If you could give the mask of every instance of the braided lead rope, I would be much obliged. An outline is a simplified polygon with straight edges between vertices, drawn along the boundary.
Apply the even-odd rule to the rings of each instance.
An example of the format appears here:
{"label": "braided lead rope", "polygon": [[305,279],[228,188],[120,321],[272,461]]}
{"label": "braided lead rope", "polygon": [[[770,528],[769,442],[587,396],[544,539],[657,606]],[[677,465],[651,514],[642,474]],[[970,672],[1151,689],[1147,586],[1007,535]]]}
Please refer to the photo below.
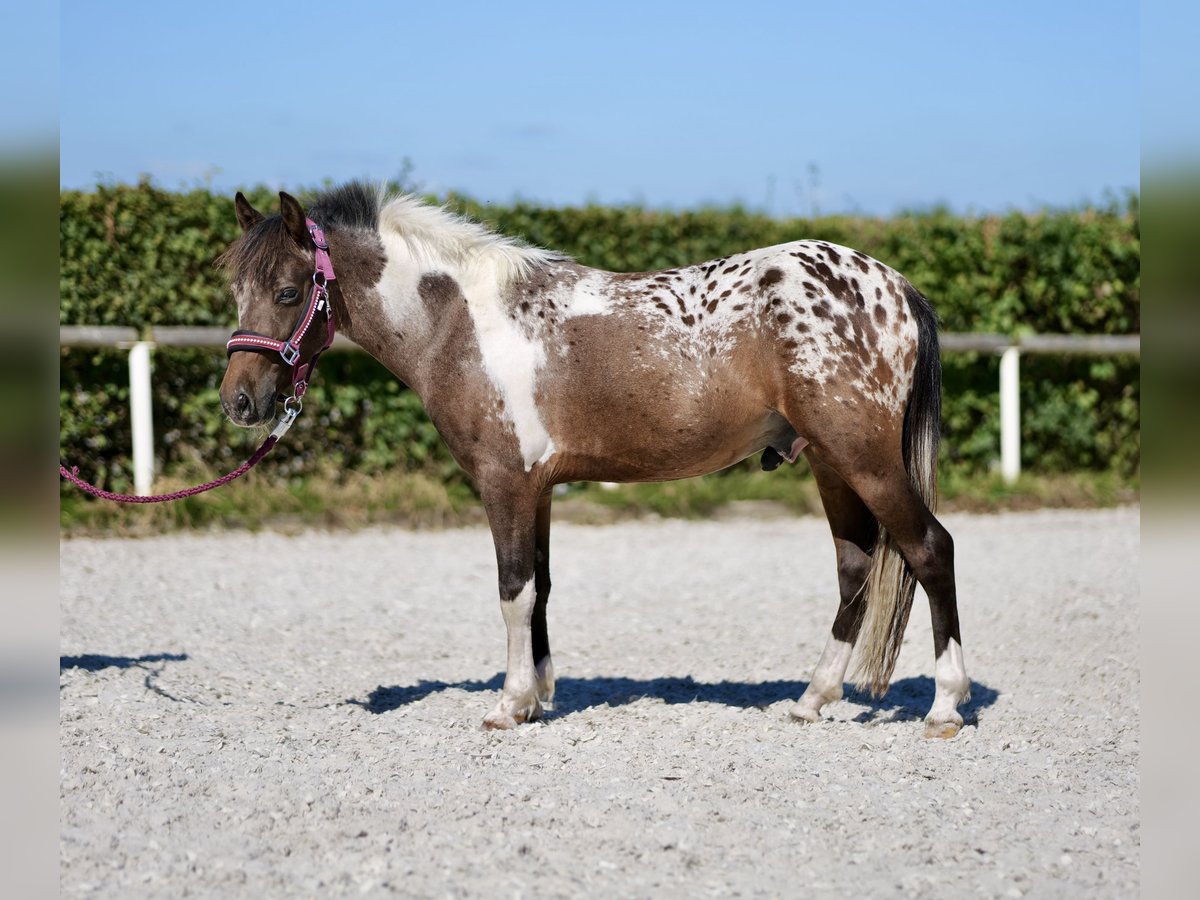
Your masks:
{"label": "braided lead rope", "polygon": [[61,462],[59,469],[60,475],[84,491],[94,496],[111,501],[126,503],[155,503],[173,501],[209,491],[239,478],[256,465],[273,447],[278,440],[273,434],[260,446],[250,458],[235,470],[217,479],[198,486],[166,494],[142,496],[116,493],[105,490],[89,483],[78,477],[78,467],[74,466],[69,470]]}
{"label": "braided lead rope", "polygon": [[171,493],[156,495],[133,495],[110,492],[85,481],[78,476],[79,469],[76,465],[69,469],[61,462],[59,468],[60,475],[87,493],[100,498],[116,502],[148,504],[173,501],[209,491],[239,478],[260,462],[270,451],[291,426],[301,411],[301,404],[297,400],[294,405],[285,402],[285,413],[272,432],[252,455],[240,467],[225,475],[207,483]]}

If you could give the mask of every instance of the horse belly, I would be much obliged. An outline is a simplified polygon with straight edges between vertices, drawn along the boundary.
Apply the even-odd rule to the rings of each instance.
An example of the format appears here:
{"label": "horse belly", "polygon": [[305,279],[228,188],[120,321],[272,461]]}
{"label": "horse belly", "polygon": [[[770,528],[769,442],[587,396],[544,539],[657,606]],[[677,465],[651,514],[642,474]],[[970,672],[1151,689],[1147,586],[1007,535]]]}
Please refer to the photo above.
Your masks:
{"label": "horse belly", "polygon": [[558,480],[659,481],[690,477],[718,471],[791,434],[791,428],[782,417],[768,409],[753,387],[730,375],[710,374],[684,380],[669,372],[639,372],[635,369],[600,380],[574,377],[562,380],[554,391],[549,422],[556,448],[554,466]]}

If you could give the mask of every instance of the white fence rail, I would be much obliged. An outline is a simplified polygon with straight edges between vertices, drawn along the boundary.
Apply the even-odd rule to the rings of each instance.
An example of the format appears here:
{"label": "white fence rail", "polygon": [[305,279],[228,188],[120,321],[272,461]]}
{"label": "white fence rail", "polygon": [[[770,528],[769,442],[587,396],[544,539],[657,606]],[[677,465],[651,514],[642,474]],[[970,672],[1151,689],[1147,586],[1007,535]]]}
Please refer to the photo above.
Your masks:
{"label": "white fence rail", "polygon": [[[102,326],[60,326],[60,346],[70,348],[111,348],[127,350],[129,355],[132,449],[135,493],[148,496],[152,488],[154,465],[150,354],[155,347],[224,349],[229,330],[218,327],[162,327],[149,329],[144,336],[133,328]],[[976,352],[1000,355],[1001,472],[1007,481],[1013,482],[1020,474],[1020,419],[1019,358],[1023,354],[1086,355],[1140,355],[1140,335],[1080,335],[1058,334],[1026,335],[1018,338],[986,333],[944,333],[940,337],[942,353]],[[330,351],[362,351],[339,333]]]}

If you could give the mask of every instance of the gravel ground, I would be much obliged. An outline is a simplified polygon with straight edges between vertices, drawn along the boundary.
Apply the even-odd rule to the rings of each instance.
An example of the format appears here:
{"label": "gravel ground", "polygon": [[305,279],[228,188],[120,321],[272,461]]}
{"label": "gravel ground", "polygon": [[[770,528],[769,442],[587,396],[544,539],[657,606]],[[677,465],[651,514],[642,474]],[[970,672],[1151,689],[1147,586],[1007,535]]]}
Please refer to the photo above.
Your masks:
{"label": "gravel ground", "polygon": [[962,734],[951,742],[924,741],[920,721],[933,697],[931,628],[920,594],[891,690],[880,702],[849,691],[819,726],[796,725],[786,716],[818,657],[836,608],[833,550],[823,519],[556,525],[550,627],[558,684],[557,710],[544,721],[499,734],[479,728],[502,682],[506,640],[495,594],[494,556],[487,531],[184,535],[141,540],[67,540],[61,545],[61,886],[66,897],[593,896],[721,896],[1132,897],[1139,891],[1138,509],[1128,509],[944,517],[956,540],[964,649],[974,692]]}

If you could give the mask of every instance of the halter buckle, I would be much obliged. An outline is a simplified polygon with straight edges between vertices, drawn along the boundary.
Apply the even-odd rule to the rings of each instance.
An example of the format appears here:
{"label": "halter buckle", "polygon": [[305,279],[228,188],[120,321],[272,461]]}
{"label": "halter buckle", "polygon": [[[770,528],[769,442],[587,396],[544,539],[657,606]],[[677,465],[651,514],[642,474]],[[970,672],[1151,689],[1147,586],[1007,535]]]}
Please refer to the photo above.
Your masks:
{"label": "halter buckle", "polygon": [[289,366],[295,366],[300,355],[300,349],[289,343],[285,343],[283,347],[279,352],[285,364]]}

